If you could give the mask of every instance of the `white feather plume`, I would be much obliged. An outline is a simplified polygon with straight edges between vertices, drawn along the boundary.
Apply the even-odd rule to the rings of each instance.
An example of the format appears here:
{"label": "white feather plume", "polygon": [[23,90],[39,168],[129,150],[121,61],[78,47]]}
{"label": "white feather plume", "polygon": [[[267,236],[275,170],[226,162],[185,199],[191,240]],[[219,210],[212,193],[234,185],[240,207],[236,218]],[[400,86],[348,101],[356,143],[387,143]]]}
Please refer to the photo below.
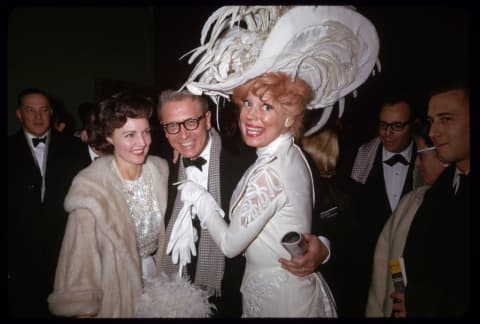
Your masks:
{"label": "white feather plume", "polygon": [[[202,56],[182,88],[199,78],[202,83],[217,83],[225,81],[233,75],[241,74],[254,64],[259,55],[266,38],[280,15],[288,7],[280,6],[226,6],[218,9],[208,18],[202,29],[201,36],[201,46],[186,54],[192,53],[188,63],[190,64],[199,57]],[[239,26],[241,22],[245,22],[246,28]],[[238,28],[233,26],[238,24]]]}
{"label": "white feather plume", "polygon": [[[325,109],[321,119],[314,127],[318,130],[326,123],[331,113],[333,105],[355,90],[371,75],[375,73],[375,65],[380,72],[380,63],[378,59],[379,43],[375,27],[352,7],[329,6],[225,6],[214,12],[207,20],[202,30],[200,46],[192,52],[189,64],[198,59],[198,62],[183,86],[195,93],[209,95],[217,105],[219,96],[228,99],[234,88],[266,72],[281,71],[293,77],[299,77],[309,84],[315,95],[307,105],[308,109]],[[344,104],[342,101],[338,115],[343,115]]]}
{"label": "white feather plume", "polygon": [[154,280],[150,281],[145,284],[144,291],[137,301],[136,306],[136,317],[143,318],[205,318],[210,317],[215,309],[215,305],[209,303],[207,292],[194,285],[186,278],[175,276],[169,277],[163,273]]}

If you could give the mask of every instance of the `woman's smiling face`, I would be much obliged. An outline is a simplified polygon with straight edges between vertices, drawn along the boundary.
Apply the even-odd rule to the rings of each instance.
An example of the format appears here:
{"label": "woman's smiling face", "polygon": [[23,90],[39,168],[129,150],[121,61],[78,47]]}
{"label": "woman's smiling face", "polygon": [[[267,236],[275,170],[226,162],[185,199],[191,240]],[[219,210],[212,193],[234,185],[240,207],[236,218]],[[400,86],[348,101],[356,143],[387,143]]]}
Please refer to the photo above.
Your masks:
{"label": "woman's smiling face", "polygon": [[139,165],[143,164],[148,153],[151,142],[150,126],[147,118],[127,118],[126,123],[120,128],[116,128],[110,137],[106,138],[114,147],[114,156],[118,164]]}
{"label": "woman's smiling face", "polygon": [[288,118],[284,110],[277,105],[275,105],[264,95],[263,100],[249,92],[246,98],[243,99],[241,106],[239,122],[240,129],[244,140],[247,145],[258,148],[263,147],[269,144],[279,136],[288,130]]}

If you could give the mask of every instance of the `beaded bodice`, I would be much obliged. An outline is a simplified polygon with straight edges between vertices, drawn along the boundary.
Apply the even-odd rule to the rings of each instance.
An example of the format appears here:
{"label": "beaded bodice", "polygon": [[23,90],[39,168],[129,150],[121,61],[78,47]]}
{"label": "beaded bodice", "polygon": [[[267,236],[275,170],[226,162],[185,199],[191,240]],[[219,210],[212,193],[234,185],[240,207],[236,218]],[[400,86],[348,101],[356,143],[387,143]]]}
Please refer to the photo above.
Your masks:
{"label": "beaded bodice", "polygon": [[[152,179],[149,168],[144,164],[140,177],[134,180],[124,180],[120,175],[117,169],[116,171],[122,182],[122,191],[126,199],[135,228],[137,241],[137,246],[139,254],[142,258],[150,256],[157,250],[159,242],[159,237],[161,225],[161,215],[158,202],[155,195],[153,186],[150,179]],[[113,163],[115,170],[116,168],[115,163]]]}

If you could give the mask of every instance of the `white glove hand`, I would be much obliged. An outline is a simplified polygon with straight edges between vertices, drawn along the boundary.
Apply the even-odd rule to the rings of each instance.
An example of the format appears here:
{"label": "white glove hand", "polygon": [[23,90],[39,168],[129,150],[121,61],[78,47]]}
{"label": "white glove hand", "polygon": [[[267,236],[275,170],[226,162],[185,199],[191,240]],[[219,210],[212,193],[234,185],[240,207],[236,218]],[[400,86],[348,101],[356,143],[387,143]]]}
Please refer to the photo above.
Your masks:
{"label": "white glove hand", "polygon": [[182,202],[191,204],[195,203],[204,192],[208,193],[205,188],[198,184],[190,180],[186,180],[179,185],[177,189],[181,191],[181,195],[180,197]]}
{"label": "white glove hand", "polygon": [[181,190],[181,199],[185,205],[191,204],[195,207],[198,218],[199,217],[202,228],[206,228],[206,222],[210,215],[217,213],[222,217],[224,217],[224,212],[209,192],[208,192],[201,186],[194,182],[190,181],[186,181],[179,186],[178,189]]}
{"label": "white glove hand", "polygon": [[191,262],[191,255],[196,256],[196,250],[195,243],[198,238],[197,232],[192,223],[191,206],[185,203],[178,215],[178,216],[173,226],[171,235],[167,247],[167,254],[172,253],[172,262],[175,264],[179,263],[181,273],[183,266]]}

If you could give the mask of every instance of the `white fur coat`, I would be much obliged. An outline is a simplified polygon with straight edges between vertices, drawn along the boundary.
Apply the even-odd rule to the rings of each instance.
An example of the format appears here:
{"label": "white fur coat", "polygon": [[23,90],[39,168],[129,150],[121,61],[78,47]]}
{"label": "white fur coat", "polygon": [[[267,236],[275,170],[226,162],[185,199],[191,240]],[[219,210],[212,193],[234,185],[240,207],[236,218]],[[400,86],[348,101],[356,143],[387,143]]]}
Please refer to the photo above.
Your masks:
{"label": "white fur coat", "polygon": [[[135,317],[135,302],[142,292],[142,278],[140,260],[137,250],[135,228],[126,202],[121,191],[121,181],[111,168],[113,156],[105,156],[95,161],[75,177],[65,200],[65,208],[69,215],[56,272],[54,290],[48,299],[50,311],[55,315],[66,316],[91,315],[97,317]],[[159,157],[149,156],[145,164],[152,169],[152,180],[162,214],[162,220],[159,247],[155,255],[158,272],[164,250],[164,218],[167,201],[168,163]]]}

